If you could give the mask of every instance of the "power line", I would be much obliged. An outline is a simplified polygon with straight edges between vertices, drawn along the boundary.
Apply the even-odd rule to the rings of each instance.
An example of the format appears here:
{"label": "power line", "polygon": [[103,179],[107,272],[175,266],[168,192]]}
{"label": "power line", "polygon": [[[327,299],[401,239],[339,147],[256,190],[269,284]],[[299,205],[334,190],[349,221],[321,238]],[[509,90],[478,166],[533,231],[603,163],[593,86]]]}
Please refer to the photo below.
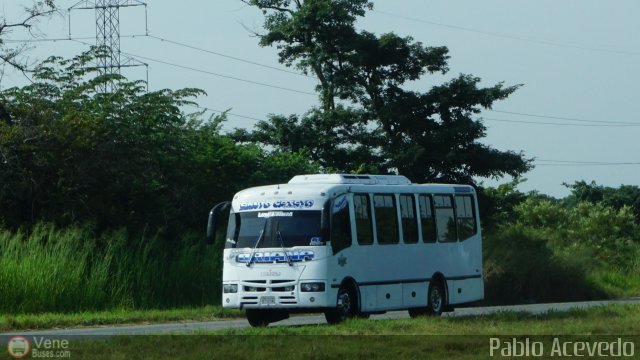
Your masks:
{"label": "power line", "polygon": [[587,161],[565,160],[543,159],[535,159],[535,161],[539,161],[556,163],[577,164],[587,164],[591,165],[596,164],[613,164],[617,165],[640,164],[640,162],[618,162],[596,161]]}
{"label": "power line", "polygon": [[515,35],[487,31],[442,23],[416,18],[378,10],[372,10],[375,12],[389,16],[422,23],[463,31],[476,33],[495,37],[504,38],[551,46],[577,49],[582,50],[631,55],[640,55],[640,52],[621,50],[608,49],[571,44],[542,40],[533,39]]}
{"label": "power line", "polygon": [[255,121],[266,121],[263,119],[261,119],[249,116],[233,113],[226,111],[219,110],[203,106],[191,104],[187,104],[186,106],[200,109],[222,114],[225,113],[228,115]]}
{"label": "power line", "polygon": [[628,165],[635,166],[640,165],[640,163],[621,163],[617,164],[614,163],[610,164],[536,164],[536,166],[540,166],[561,167],[581,167],[600,166],[630,166]]}
{"label": "power line", "polygon": [[[522,123],[542,125],[548,125],[571,126],[575,126],[598,127],[626,127],[634,125],[592,125],[572,124],[550,123],[540,122],[511,120],[501,119],[481,118],[481,120],[500,121],[509,122]],[[249,116],[232,113],[227,112],[227,114],[238,117],[251,120],[258,121],[267,121],[267,120]],[[200,108],[204,110],[207,110],[218,113],[224,113],[224,111],[201,106],[190,105],[190,106]],[[635,126],[640,126],[639,124]]]}
{"label": "power line", "polygon": [[[590,161],[565,160],[543,159],[535,159],[536,166],[572,166],[570,167],[579,166],[617,166],[640,165],[640,162],[612,162]],[[219,114],[225,113],[228,115],[256,121],[267,121],[265,120],[254,117],[242,115],[198,105],[189,104],[188,106],[214,112]]]}
{"label": "power line", "polygon": [[313,79],[317,79],[315,77],[311,76],[301,73],[285,69],[264,64],[248,60],[214,51],[205,49],[184,43],[160,37],[149,35],[149,37],[160,41],[169,43],[191,49],[218,56],[245,63],[282,72],[296,75]]}
{"label": "power line", "polygon": [[[640,165],[640,162],[614,162],[592,161],[565,160],[545,159],[537,159],[536,157],[535,162],[537,166],[617,166],[636,165]],[[223,113],[233,116],[256,121],[268,121],[254,117],[229,112],[198,105],[190,104],[187,106],[209,111],[222,114]]]}
{"label": "power line", "polygon": [[640,122],[631,122],[613,121],[591,120],[583,119],[579,118],[565,117],[550,115],[531,114],[527,113],[497,110],[489,109],[488,111],[499,113],[524,116],[528,117],[543,118],[562,120],[566,120],[578,122],[597,123],[609,124],[628,125],[640,125]]}
{"label": "power line", "polygon": [[[293,71],[277,67],[264,64],[241,58],[201,48],[195,46],[164,38],[151,35],[142,34],[138,35],[121,35],[120,38],[126,38],[149,37],[161,41],[203,52],[238,61],[265,68],[312,79],[316,79],[316,77]],[[95,38],[93,37],[68,37],[66,38],[55,38],[33,39],[13,39],[3,40],[4,42],[13,43],[46,42],[68,41],[83,40],[90,40]]]}
{"label": "power line", "polygon": [[[233,80],[267,87],[302,94],[315,96],[315,93],[308,92],[280,86],[259,82],[221,74],[205,70],[177,64],[174,63],[134,54],[131,53],[121,52],[122,54],[137,58],[143,59],[154,62],[188,70],[196,72],[204,73],[210,75],[229,79]],[[89,46],[91,45],[88,43],[76,40],[72,40]]]}
{"label": "power line", "polygon": [[628,162],[612,163],[614,162],[608,163],[590,163],[584,162],[586,163],[543,163],[541,164],[536,162],[536,166],[544,166],[565,167],[588,166],[630,166],[628,165],[635,166],[640,165],[640,162]]}
{"label": "power line", "polygon": [[221,74],[205,70],[173,63],[148,57],[122,52],[123,54],[142,59],[162,64],[197,72],[219,77],[233,80],[252,84],[287,91],[301,94],[317,96],[315,93],[303,91],[285,87],[264,83],[246,79]]}
{"label": "power line", "polygon": [[[32,39],[6,39],[2,42],[12,43],[16,43],[49,42],[67,41],[88,40],[92,40],[96,37],[66,37],[64,38],[44,38],[40,39],[36,38]],[[142,34],[140,35],[121,35],[120,38],[127,38],[146,37],[147,35]]]}
{"label": "power line", "polygon": [[[640,126],[640,123],[628,122],[613,122],[582,119],[549,115],[530,114],[518,112],[504,111],[489,109],[492,112],[533,117],[565,120],[579,122],[596,123],[592,125],[564,123],[542,122],[502,119],[482,117],[481,120],[513,123],[517,123],[539,125],[566,126],[591,127],[629,127]],[[184,69],[197,72],[205,73],[211,75],[268,87],[308,95],[317,95],[314,93],[254,81],[230,76],[165,61],[151,58],[139,55],[129,54],[122,52],[123,54],[159,63]],[[94,39],[92,38],[61,38],[57,39],[37,39],[40,41],[73,41],[90,46],[90,44],[78,40],[81,39]],[[255,63],[242,59],[221,55],[229,58],[254,64],[270,68],[281,71],[293,73],[299,75],[304,75],[296,73],[262,64]],[[232,115],[252,120],[261,121],[260,119],[234,114]],[[177,43],[167,39],[148,35],[151,37],[173,43]],[[222,113],[220,110],[206,109],[217,112]],[[29,40],[12,40],[16,42],[21,41],[31,41]],[[178,44],[190,47],[189,45],[179,43]],[[209,52],[208,50],[198,49],[202,51]],[[136,35],[130,35],[129,37],[136,37]]]}
{"label": "power line", "polygon": [[492,118],[484,117],[480,117],[481,120],[512,123],[523,124],[544,125],[559,126],[582,127],[640,127],[640,123],[624,125],[625,124],[580,124],[564,123],[550,122],[528,121],[523,120],[501,119]]}
{"label": "power line", "polygon": [[[636,122],[610,121],[592,120],[570,117],[564,117],[552,115],[531,114],[527,113],[489,109],[488,111],[507,114],[524,116],[528,117],[543,118],[589,123],[591,124],[580,124],[530,121],[507,119],[501,119],[482,117],[483,120],[500,122],[515,123],[538,125],[564,126],[583,127],[631,127],[640,126],[640,123]],[[166,61],[151,58],[122,52],[123,54],[140,58],[159,63],[184,69],[229,79],[272,88],[308,95],[316,95],[315,93],[274,85],[236,77],[212,72],[205,70],[173,63]],[[221,56],[229,57],[231,59],[245,62],[286,72],[290,72],[286,70],[277,68],[222,54]],[[90,46],[90,44],[77,40],[87,38],[60,38],[58,39],[32,39],[30,40],[49,41],[58,41],[69,40],[78,42]],[[148,36],[165,41],[183,46],[192,47],[189,45],[180,43],[170,40],[153,36]],[[128,37],[146,36],[147,35],[128,35]],[[200,51],[210,52],[209,50],[197,48]],[[261,119],[250,118],[253,120],[259,120]],[[291,72],[295,74],[300,75],[299,73]],[[251,118],[245,116],[238,117]]]}

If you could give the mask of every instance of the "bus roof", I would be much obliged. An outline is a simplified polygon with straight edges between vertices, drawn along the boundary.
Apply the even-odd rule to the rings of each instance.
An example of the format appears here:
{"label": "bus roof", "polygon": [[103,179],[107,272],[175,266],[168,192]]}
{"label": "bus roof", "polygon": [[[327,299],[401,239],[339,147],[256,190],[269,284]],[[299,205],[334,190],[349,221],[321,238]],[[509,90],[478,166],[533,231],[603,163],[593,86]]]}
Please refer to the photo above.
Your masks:
{"label": "bus roof", "polygon": [[410,185],[411,181],[403,175],[376,175],[354,174],[313,174],[311,175],[301,175],[295,176],[287,183],[292,184],[343,184],[381,185]]}
{"label": "bus roof", "polygon": [[245,189],[239,192],[234,196],[232,204],[235,211],[296,210],[321,210],[325,201],[346,192],[393,193],[436,194],[441,193],[475,193],[474,188],[468,185],[436,184],[412,184],[406,177],[397,175],[356,175],[334,174],[315,174],[313,175],[298,175],[285,184],[276,184]]}
{"label": "bus roof", "polygon": [[332,196],[334,192],[371,192],[424,193],[428,192],[439,193],[475,193],[474,187],[467,185],[439,184],[414,184],[404,176],[398,175],[360,175],[338,174],[295,175],[288,183],[262,186],[245,189],[237,193],[234,200],[242,199],[246,200],[259,198],[266,199],[281,198],[297,198],[301,196],[307,198]]}

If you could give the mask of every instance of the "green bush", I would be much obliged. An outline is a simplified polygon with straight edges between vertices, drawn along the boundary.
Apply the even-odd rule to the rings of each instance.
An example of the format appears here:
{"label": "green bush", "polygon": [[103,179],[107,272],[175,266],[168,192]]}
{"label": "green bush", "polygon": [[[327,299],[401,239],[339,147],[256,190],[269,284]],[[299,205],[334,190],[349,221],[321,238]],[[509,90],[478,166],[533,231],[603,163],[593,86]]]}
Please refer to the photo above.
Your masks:
{"label": "green bush", "polygon": [[568,206],[535,196],[530,196],[513,207],[513,220],[494,227],[485,234],[485,262],[486,298],[489,303],[501,303],[580,300],[622,296],[637,296],[640,292],[640,228],[630,207],[613,208],[604,204],[582,202]]}
{"label": "green bush", "polygon": [[485,300],[492,304],[519,303],[523,302],[528,303],[552,301],[568,301],[603,297],[607,295],[596,285],[589,281],[586,270],[589,266],[589,256],[585,254],[576,254],[571,258],[557,255],[549,246],[546,239],[539,231],[520,225],[515,225],[501,228],[496,234],[485,237],[484,269],[485,273]]}

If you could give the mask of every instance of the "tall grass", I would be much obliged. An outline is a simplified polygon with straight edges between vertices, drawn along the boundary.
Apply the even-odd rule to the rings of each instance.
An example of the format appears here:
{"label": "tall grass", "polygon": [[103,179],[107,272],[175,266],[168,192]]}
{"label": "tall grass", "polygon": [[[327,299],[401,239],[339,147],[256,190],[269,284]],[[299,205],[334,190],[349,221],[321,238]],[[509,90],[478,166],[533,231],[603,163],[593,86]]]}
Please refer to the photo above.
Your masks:
{"label": "tall grass", "polygon": [[569,208],[547,201],[528,199],[514,209],[518,220],[495,227],[486,234],[484,244],[485,276],[486,284],[485,299],[491,303],[503,303],[582,300],[589,299],[636,296],[640,295],[640,229],[630,208],[614,209],[599,204],[581,203]]}
{"label": "tall grass", "polygon": [[99,235],[89,226],[60,229],[48,224],[41,224],[34,227],[29,233],[0,230],[0,313],[64,312],[126,308],[144,309],[183,306],[195,306],[218,303],[220,298],[220,251],[213,247],[204,245],[200,237],[187,233],[176,239],[167,239],[161,232],[133,239],[123,230],[110,232]]}

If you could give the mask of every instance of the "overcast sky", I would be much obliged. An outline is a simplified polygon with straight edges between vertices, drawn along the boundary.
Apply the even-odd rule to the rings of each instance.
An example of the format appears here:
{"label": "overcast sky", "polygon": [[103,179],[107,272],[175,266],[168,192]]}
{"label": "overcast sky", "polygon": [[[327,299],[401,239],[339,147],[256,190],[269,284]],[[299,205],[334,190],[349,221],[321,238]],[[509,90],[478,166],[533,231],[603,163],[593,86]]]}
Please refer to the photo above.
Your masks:
{"label": "overcast sky", "polygon": [[[379,34],[391,31],[403,36],[411,36],[427,45],[449,47],[451,72],[443,76],[428,76],[409,86],[422,91],[465,72],[480,77],[486,87],[502,81],[507,85],[524,84],[510,99],[494,104],[494,110],[482,113],[488,136],[482,142],[502,150],[523,151],[528,158],[536,158],[536,168],[524,176],[529,180],[520,187],[523,191],[536,190],[559,198],[569,192],[561,184],[584,180],[608,186],[640,183],[640,117],[636,108],[640,103],[640,2],[636,0],[522,0],[420,0],[374,1],[375,9],[357,24],[361,28]],[[261,13],[237,0],[192,0],[177,2],[150,0],[148,4],[148,26],[150,37],[122,37],[121,50],[149,64],[150,89],[193,87],[204,89],[208,95],[199,99],[200,105],[217,110],[232,109],[226,128],[248,127],[269,114],[301,114],[318,103],[314,94],[315,79],[244,62],[239,59],[287,70],[277,62],[276,49],[259,47],[250,30],[261,31]],[[85,49],[86,45],[71,41],[43,42],[33,43],[28,55],[34,61],[54,54],[69,58]],[[71,12],[71,36],[95,44],[95,13],[89,9]],[[145,34],[145,7],[121,8],[121,35]],[[66,38],[69,32],[67,13],[39,23],[40,38]],[[20,6],[28,5],[29,1],[12,1],[1,8],[8,20],[20,18]],[[27,83],[23,76],[7,69],[0,83],[1,88]],[[123,71],[130,79],[145,79],[146,73],[142,66]],[[27,39],[28,34],[13,32],[6,39]],[[78,1],[57,0],[61,8],[68,8]],[[502,181],[485,180],[485,184],[494,185]]]}

